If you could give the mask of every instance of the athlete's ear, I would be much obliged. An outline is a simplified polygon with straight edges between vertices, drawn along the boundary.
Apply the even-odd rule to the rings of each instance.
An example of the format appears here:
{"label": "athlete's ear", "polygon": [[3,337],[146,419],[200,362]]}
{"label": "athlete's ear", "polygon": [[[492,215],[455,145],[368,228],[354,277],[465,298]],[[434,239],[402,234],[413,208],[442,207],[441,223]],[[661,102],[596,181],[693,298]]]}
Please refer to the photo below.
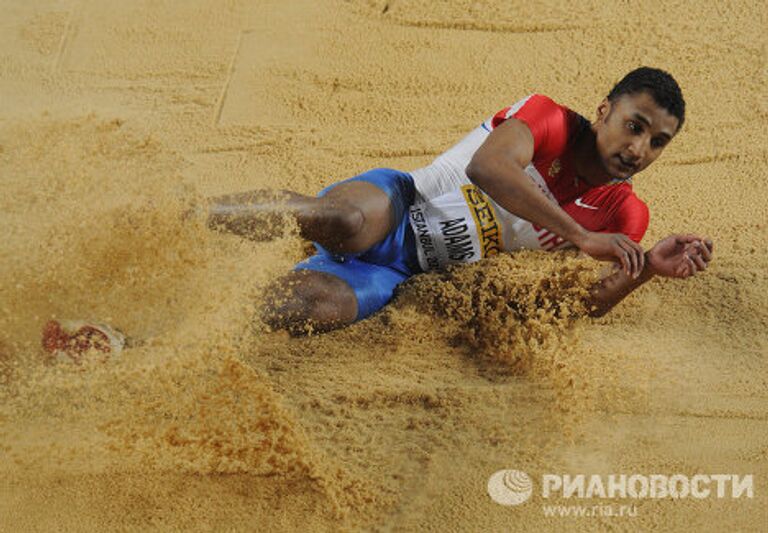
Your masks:
{"label": "athlete's ear", "polygon": [[612,103],[606,98],[597,106],[597,118],[598,122],[604,121],[609,116],[611,109]]}

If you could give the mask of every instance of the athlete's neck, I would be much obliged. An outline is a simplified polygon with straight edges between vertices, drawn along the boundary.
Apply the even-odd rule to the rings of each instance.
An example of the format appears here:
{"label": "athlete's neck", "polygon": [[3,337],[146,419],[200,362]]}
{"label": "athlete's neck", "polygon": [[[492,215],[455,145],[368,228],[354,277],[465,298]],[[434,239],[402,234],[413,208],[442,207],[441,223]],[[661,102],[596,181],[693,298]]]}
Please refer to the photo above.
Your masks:
{"label": "athlete's neck", "polygon": [[601,161],[596,144],[596,135],[588,121],[587,123],[580,131],[575,140],[572,151],[574,168],[579,178],[587,183],[591,186],[598,186],[610,182],[612,178],[607,171]]}

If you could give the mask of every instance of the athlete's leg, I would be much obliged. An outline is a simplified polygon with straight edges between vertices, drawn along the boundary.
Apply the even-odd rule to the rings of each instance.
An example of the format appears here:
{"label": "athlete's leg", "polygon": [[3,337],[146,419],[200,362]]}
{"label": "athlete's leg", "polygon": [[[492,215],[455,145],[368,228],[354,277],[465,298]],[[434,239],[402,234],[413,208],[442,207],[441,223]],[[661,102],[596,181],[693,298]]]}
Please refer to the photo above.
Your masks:
{"label": "athlete's leg", "polygon": [[[275,328],[284,328],[294,333],[331,330],[364,318],[382,308],[392,297],[396,286],[419,270],[413,251],[412,234],[408,232],[408,207],[414,200],[415,190],[412,178],[407,174],[389,169],[376,169],[324,189],[317,199],[286,192],[281,198],[274,193],[254,192],[232,199],[224,198],[217,201],[218,211],[224,218],[212,222],[224,225],[225,229],[241,229],[243,222],[247,230],[255,224],[262,228],[280,222],[279,218],[289,213],[296,218],[303,236],[317,243],[318,253],[297,265],[294,271],[270,286],[266,294],[266,303],[263,315],[265,322]],[[246,215],[238,221],[240,208]],[[213,216],[217,216],[216,205]]]}
{"label": "athlete's leg", "polygon": [[281,235],[290,217],[297,221],[302,238],[316,242],[332,253],[358,253],[366,250],[384,238],[394,226],[394,217],[389,196],[380,188],[366,181],[348,181],[336,185],[318,198],[311,197],[288,191],[259,190],[214,198],[210,201],[208,223],[210,227],[231,232],[256,240],[266,240]]}
{"label": "athlete's leg", "polygon": [[[326,331],[344,326],[367,317],[379,310],[391,300],[397,286],[412,275],[411,271],[396,258],[390,265],[373,264],[355,257],[348,257],[340,261],[328,254],[320,252],[296,265],[293,272],[277,281],[268,289],[263,317],[266,323],[276,329],[286,328],[294,334],[306,332],[310,328],[314,331]],[[386,236],[385,242],[394,239],[396,235]]]}

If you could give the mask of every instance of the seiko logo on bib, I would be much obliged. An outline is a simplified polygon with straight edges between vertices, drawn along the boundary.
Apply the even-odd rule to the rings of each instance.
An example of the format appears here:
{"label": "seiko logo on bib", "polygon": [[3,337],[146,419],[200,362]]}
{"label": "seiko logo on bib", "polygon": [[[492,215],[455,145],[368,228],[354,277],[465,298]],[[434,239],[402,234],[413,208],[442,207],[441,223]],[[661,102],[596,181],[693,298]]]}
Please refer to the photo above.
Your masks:
{"label": "seiko logo on bib", "polygon": [[501,229],[495,212],[493,207],[489,202],[486,196],[475,185],[466,185],[462,187],[462,191],[469,207],[477,228],[477,232],[480,239],[481,247],[482,257],[486,257],[497,255],[503,248]]}

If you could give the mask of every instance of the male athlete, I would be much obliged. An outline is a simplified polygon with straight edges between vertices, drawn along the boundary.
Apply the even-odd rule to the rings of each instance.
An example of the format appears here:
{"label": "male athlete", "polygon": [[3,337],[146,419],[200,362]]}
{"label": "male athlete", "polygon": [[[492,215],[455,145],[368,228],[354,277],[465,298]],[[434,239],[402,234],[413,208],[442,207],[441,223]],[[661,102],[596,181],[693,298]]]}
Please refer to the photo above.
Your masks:
{"label": "male athlete", "polygon": [[[207,207],[208,226],[258,240],[273,237],[280,221],[289,216],[297,221],[301,236],[314,242],[318,252],[270,287],[264,318],[269,325],[295,332],[332,330],[362,319],[381,309],[392,297],[396,287],[410,276],[454,264],[472,262],[506,251],[522,249],[560,250],[572,246],[597,259],[616,262],[622,267],[592,287],[589,303],[592,316],[601,316],[639,286],[655,276],[686,278],[706,268],[712,256],[712,242],[695,235],[671,235],[645,252],[639,244],[649,224],[648,208],[632,191],[631,178],[656,160],[684,123],[685,105],[678,83],[663,70],[642,67],[627,74],[598,106],[594,123],[543,95],[533,94],[495,114],[427,166],[409,173],[390,169],[375,169],[325,188],[314,198],[291,192],[256,191],[214,198]],[[78,330],[49,324],[46,340],[50,352],[70,345]]]}

